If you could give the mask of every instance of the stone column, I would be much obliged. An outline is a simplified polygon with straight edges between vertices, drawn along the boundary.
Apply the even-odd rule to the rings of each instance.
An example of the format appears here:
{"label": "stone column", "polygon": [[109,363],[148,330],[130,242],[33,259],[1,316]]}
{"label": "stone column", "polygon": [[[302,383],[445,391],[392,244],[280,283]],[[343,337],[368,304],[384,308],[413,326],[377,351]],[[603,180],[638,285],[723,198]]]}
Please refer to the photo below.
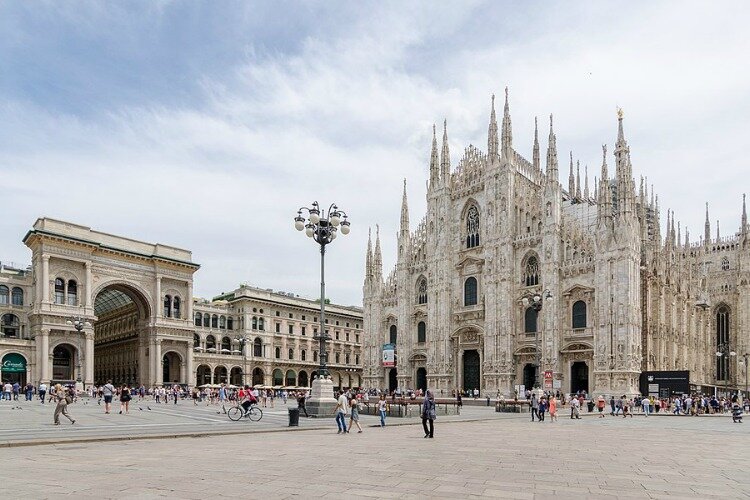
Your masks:
{"label": "stone column", "polygon": [[42,256],[42,297],[40,303],[48,303],[50,299],[49,296],[49,256],[44,255],[46,256]]}
{"label": "stone column", "polygon": [[156,282],[156,290],[155,305],[156,311],[155,317],[160,319],[163,315],[163,298],[161,292],[161,277],[157,275]]}
{"label": "stone column", "polygon": [[41,365],[40,374],[41,372],[40,380],[49,383],[50,379],[49,352],[49,330],[44,328],[41,332],[40,345],[41,343],[40,352],[40,360]]}
{"label": "stone column", "polygon": [[180,367],[180,374],[179,379],[182,383],[186,383],[187,372],[186,368],[186,364],[185,362],[181,362]]}
{"label": "stone column", "polygon": [[92,286],[92,280],[91,265],[88,261],[84,263],[85,269],[85,306],[88,308],[93,307]]}
{"label": "stone column", "polygon": [[189,343],[187,348],[186,355],[186,377],[182,379],[190,386],[195,386],[195,375],[193,365],[193,352],[192,343]]}
{"label": "stone column", "polygon": [[163,370],[162,366],[161,345],[161,340],[155,340],[154,345],[155,374],[153,379],[157,385],[163,385]]}
{"label": "stone column", "polygon": [[192,282],[187,282],[187,291],[188,289],[187,296],[185,302],[187,319],[192,323],[194,323],[193,302],[193,289]]}
{"label": "stone column", "polygon": [[85,332],[85,351],[84,382],[87,386],[94,383],[94,332]]}

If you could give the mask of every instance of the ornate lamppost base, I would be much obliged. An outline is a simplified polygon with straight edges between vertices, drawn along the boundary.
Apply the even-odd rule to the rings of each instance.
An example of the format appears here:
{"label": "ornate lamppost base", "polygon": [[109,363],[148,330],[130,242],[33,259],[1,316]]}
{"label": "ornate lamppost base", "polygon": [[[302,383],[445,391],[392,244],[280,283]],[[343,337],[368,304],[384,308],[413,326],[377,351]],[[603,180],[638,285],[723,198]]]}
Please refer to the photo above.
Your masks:
{"label": "ornate lamppost base", "polygon": [[306,402],[306,409],[309,416],[315,418],[325,418],[334,416],[337,403],[333,389],[333,383],[331,379],[315,378],[312,383],[311,396]]}

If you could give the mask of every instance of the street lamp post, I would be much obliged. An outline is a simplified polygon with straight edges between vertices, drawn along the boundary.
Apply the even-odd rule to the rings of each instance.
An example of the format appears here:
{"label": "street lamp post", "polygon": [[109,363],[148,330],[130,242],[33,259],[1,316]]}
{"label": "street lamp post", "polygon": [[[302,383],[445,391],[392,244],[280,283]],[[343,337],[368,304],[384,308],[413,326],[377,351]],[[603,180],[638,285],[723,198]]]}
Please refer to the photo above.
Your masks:
{"label": "street lamp post", "polygon": [[[66,321],[66,324],[74,327],[76,331],[80,334],[85,328],[93,326],[90,322],[79,316],[75,316],[77,317],[72,317]],[[76,370],[77,374],[76,381],[77,383],[81,383],[82,379],[81,373],[80,350],[78,353],[78,361],[76,365]]]}
{"label": "street lamp post", "polygon": [[744,353],[743,355],[742,353],[743,362],[745,373],[745,393],[743,399],[743,400],[749,398],[750,398],[750,393],[748,393],[748,372],[750,371],[748,365],[748,360],[750,357],[750,353]]}
{"label": "street lamp post", "polygon": [[731,349],[731,344],[727,341],[718,344],[716,353],[717,361],[721,361],[723,356],[725,358],[724,362],[726,365],[726,370],[724,370],[725,388],[725,392],[724,396],[729,400],[729,392],[728,388],[730,375],[731,365],[731,358],[736,356],[736,352]]}
{"label": "street lamp post", "polygon": [[[295,218],[295,228],[299,231],[303,231],[319,245],[321,257],[320,312],[320,324],[318,332],[313,338],[319,341],[319,364],[318,375],[312,384],[311,396],[307,404],[309,415],[319,417],[332,416],[336,403],[333,393],[333,384],[328,373],[327,360],[326,341],[330,340],[325,327],[325,249],[337,236],[339,230],[344,236],[350,232],[350,224],[344,211],[338,208],[335,204],[331,204],[327,212],[321,209],[316,200],[311,207],[300,207]],[[308,215],[307,219],[302,215],[305,210]]]}
{"label": "street lamp post", "polygon": [[243,365],[242,374],[242,386],[246,385],[247,358],[246,346],[250,340],[248,336],[242,335],[235,335],[234,339],[240,346],[240,352],[242,353],[244,361]]}
{"label": "street lamp post", "polygon": [[[537,316],[543,307],[543,299],[549,300],[553,299],[550,290],[545,290],[542,294],[536,293],[523,297],[522,302],[525,308],[530,307],[536,312]],[[539,344],[539,330],[538,323],[534,333],[535,335],[535,375],[534,388],[536,389],[540,388],[540,383],[539,379],[541,370],[541,350]]]}

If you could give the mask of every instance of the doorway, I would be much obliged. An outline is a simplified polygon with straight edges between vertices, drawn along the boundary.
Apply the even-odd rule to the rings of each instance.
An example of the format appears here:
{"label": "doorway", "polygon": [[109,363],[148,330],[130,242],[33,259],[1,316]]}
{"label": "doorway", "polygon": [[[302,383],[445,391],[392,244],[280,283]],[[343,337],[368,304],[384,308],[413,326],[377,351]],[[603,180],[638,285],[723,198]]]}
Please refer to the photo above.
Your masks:
{"label": "doorway", "polygon": [[480,388],[480,358],[477,350],[465,350],[463,357],[463,389],[466,390],[472,391]]}
{"label": "doorway", "polygon": [[588,366],[586,362],[582,361],[577,361],[571,364],[571,393],[586,392],[587,394],[589,390],[588,375]]}
{"label": "doorway", "polygon": [[389,382],[388,386],[390,391],[392,392],[396,390],[398,386],[397,373],[397,369],[393,367],[390,371],[388,376]]}
{"label": "doorway", "polygon": [[426,392],[427,388],[427,377],[425,368],[418,368],[416,374],[416,383],[417,389]]}
{"label": "doorway", "polygon": [[523,377],[524,385],[527,390],[531,390],[534,386],[536,382],[536,368],[534,364],[528,363],[524,366],[523,373]]}

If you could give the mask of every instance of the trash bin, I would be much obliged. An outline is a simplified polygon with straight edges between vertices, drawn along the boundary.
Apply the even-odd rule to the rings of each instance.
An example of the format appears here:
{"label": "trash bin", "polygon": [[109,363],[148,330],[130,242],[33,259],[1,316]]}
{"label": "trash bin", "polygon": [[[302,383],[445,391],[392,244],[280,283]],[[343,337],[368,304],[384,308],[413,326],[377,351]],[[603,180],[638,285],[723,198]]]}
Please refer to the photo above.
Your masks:
{"label": "trash bin", "polygon": [[299,414],[300,416],[299,408],[290,408],[288,409],[289,415],[289,422],[288,426],[299,426]]}
{"label": "trash bin", "polygon": [[588,401],[587,404],[588,408],[588,412],[593,412],[594,408],[594,402],[592,401]]}

